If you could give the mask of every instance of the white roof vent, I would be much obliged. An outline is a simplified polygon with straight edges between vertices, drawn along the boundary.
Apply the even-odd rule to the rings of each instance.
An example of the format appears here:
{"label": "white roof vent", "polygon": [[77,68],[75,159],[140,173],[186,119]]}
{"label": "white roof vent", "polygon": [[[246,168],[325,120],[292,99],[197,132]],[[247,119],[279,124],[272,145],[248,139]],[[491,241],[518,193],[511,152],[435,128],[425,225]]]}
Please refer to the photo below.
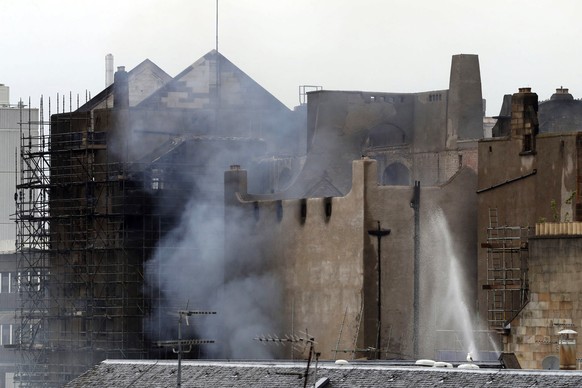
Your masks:
{"label": "white roof vent", "polygon": [[434,366],[435,362],[434,360],[424,359],[420,359],[415,362],[415,365],[421,366],[432,367]]}

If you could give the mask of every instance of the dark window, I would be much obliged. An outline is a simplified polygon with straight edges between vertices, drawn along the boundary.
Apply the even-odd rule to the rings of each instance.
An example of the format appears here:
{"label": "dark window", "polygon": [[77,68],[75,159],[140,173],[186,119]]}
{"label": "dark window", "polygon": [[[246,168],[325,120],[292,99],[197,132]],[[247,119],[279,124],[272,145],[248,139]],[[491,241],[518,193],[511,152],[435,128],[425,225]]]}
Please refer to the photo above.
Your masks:
{"label": "dark window", "polygon": [[329,221],[330,218],[332,213],[332,198],[330,197],[326,197],[324,200],[324,205],[325,215],[326,221]]}
{"label": "dark window", "polygon": [[253,204],[253,211],[255,220],[258,221],[260,218],[260,211],[259,202],[257,201],[256,200]]}
{"label": "dark window", "polygon": [[407,142],[406,138],[406,134],[404,130],[392,124],[384,123],[376,126],[370,129],[368,137],[368,147],[377,147],[392,146],[403,145]]}
{"label": "dark window", "polygon": [[281,221],[283,217],[283,208],[282,201],[280,200],[278,200],[276,206],[276,212],[278,221]]}
{"label": "dark window", "polygon": [[7,345],[12,343],[12,325],[8,324],[2,324],[0,330],[2,331],[1,335],[1,339],[2,345]]}
{"label": "dark window", "polygon": [[525,152],[529,152],[533,150],[532,145],[532,135],[530,134],[526,134],[524,135],[523,144],[523,151]]}
{"label": "dark window", "polygon": [[2,272],[1,275],[1,279],[0,292],[3,293],[9,293],[10,291],[10,273],[4,272]]}
{"label": "dark window", "polygon": [[19,284],[18,273],[11,273],[11,292],[14,293],[18,292],[19,290]]}
{"label": "dark window", "polygon": [[397,185],[406,186],[410,185],[410,175],[409,171],[407,167],[400,163],[397,162],[390,165],[384,170],[382,178],[382,185]]}

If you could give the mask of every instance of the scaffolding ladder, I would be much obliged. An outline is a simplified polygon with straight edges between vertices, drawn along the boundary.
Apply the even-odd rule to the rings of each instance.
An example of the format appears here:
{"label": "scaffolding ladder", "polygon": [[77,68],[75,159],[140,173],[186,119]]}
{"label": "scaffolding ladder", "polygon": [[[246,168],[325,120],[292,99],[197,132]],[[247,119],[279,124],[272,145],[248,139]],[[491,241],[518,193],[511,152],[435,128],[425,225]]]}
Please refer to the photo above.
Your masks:
{"label": "scaffolding ladder", "polygon": [[487,250],[487,281],[483,288],[487,293],[487,303],[488,313],[487,318],[490,329],[504,333],[508,323],[518,313],[528,300],[527,264],[529,227],[499,225],[498,208],[489,208],[489,224],[487,228],[487,242],[480,245]]}

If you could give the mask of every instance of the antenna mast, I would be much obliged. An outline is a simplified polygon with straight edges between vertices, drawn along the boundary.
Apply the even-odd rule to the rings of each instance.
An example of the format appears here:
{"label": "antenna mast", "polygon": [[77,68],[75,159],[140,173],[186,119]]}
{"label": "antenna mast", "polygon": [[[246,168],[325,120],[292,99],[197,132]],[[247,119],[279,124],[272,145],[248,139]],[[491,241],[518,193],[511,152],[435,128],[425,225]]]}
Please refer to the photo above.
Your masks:
{"label": "antenna mast", "polygon": [[214,112],[215,118],[215,132],[219,133],[218,132],[219,128],[220,128],[219,123],[220,118],[219,116],[221,95],[220,94],[221,83],[220,76],[220,65],[219,44],[219,0],[216,0],[216,4],[215,33],[216,37],[215,44],[215,67],[215,92],[214,90],[215,106]]}
{"label": "antenna mast", "polygon": [[219,0],[216,0],[216,12],[215,23],[216,21],[215,29],[215,33],[216,37],[215,46],[216,51],[218,52],[219,48],[219,39],[218,41],[219,33],[219,29],[218,31],[219,23]]}

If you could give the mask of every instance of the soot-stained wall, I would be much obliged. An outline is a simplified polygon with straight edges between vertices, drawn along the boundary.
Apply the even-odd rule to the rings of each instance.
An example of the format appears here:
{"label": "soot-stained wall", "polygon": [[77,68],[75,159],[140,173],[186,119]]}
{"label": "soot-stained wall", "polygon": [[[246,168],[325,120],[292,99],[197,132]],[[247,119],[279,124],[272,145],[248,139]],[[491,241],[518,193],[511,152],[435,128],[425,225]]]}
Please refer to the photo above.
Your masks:
{"label": "soot-stained wall", "polygon": [[308,98],[307,129],[307,143],[308,153],[304,167],[291,188],[285,192],[286,197],[295,198],[305,196],[325,196],[347,194],[351,180],[349,174],[351,161],[365,155],[378,161],[378,180],[387,185],[410,185],[417,179],[425,185],[443,184],[465,165],[477,169],[476,141],[483,137],[483,107],[478,59],[476,55],[453,55],[449,89],[415,93],[391,93],[323,90],[309,93]]}
{"label": "soot-stained wall", "polygon": [[[268,271],[279,280],[277,322],[274,328],[281,334],[295,334],[306,329],[316,340],[323,358],[344,358],[352,355],[341,352],[357,349],[356,357],[377,357],[376,353],[364,350],[376,346],[378,331],[378,303],[377,238],[367,233],[379,225],[392,231],[382,239],[381,259],[382,275],[381,332],[381,358],[407,358],[413,356],[414,242],[414,212],[410,205],[413,193],[413,187],[393,187],[377,185],[377,161],[365,158],[353,162],[351,190],[347,195],[339,197],[280,200],[246,194],[245,171],[236,168],[226,172],[226,269],[233,279],[243,279],[252,275],[252,271]],[[450,327],[440,314],[446,313],[433,297],[448,281],[448,270],[438,279],[432,275],[452,259],[446,255],[452,252],[459,257],[467,282],[474,285],[475,270],[474,261],[475,195],[458,195],[476,184],[476,175],[469,169],[464,169],[443,187],[429,187],[421,189],[420,238],[420,296],[421,300],[419,338],[421,355],[433,357],[435,330]],[[436,247],[442,244],[436,230],[450,227],[451,243],[448,251]],[[249,267],[244,255],[251,255],[254,262],[265,263],[260,268]],[[435,226],[433,219],[440,214],[446,214],[446,222]],[[260,295],[257,304],[263,305],[272,295]]]}

